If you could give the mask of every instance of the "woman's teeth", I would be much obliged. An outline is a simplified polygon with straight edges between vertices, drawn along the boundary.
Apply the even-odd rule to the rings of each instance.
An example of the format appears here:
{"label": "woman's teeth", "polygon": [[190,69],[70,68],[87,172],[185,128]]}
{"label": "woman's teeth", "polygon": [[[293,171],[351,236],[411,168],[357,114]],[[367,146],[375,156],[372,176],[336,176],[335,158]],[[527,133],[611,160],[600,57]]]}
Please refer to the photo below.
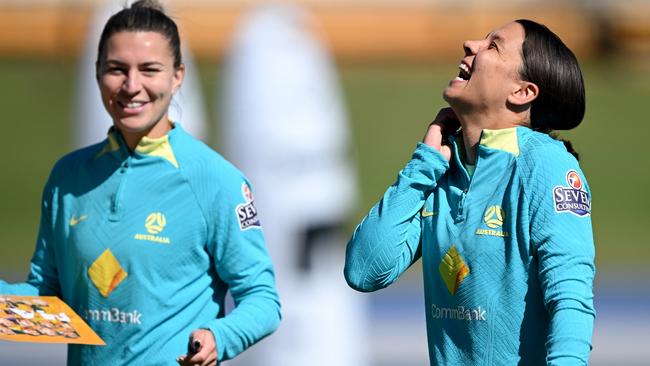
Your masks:
{"label": "woman's teeth", "polygon": [[471,72],[469,66],[463,63],[462,62],[459,66],[460,71],[458,77],[459,78],[463,80],[469,80],[471,77]]}

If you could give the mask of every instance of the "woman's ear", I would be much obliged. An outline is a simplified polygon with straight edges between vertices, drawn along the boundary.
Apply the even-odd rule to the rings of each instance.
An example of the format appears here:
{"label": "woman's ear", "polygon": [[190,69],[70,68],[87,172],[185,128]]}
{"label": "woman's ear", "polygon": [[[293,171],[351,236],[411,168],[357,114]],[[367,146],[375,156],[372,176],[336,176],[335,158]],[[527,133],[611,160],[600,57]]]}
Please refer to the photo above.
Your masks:
{"label": "woman's ear", "polygon": [[185,73],[185,64],[181,63],[178,68],[174,69],[172,94],[176,93],[176,92],[180,87],[184,79]]}
{"label": "woman's ear", "polygon": [[524,105],[530,103],[535,99],[536,99],[539,93],[539,89],[537,85],[533,83],[526,81],[520,81],[518,89],[516,90],[508,96],[508,102],[514,105]]}

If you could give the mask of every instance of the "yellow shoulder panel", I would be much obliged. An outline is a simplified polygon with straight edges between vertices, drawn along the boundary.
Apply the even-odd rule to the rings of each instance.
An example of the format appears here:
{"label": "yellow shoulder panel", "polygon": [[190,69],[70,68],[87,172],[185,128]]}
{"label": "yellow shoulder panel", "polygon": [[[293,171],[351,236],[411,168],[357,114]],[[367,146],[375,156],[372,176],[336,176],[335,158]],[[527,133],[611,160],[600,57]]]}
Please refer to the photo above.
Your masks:
{"label": "yellow shoulder panel", "polygon": [[104,146],[102,150],[94,157],[98,158],[105,154],[116,151],[120,149],[119,143],[113,133],[109,133],[107,137],[108,141]]}
{"label": "yellow shoulder panel", "polygon": [[519,152],[517,132],[517,128],[515,127],[510,128],[495,130],[484,129],[482,135],[480,144],[486,147],[503,150],[512,154],[518,156]]}

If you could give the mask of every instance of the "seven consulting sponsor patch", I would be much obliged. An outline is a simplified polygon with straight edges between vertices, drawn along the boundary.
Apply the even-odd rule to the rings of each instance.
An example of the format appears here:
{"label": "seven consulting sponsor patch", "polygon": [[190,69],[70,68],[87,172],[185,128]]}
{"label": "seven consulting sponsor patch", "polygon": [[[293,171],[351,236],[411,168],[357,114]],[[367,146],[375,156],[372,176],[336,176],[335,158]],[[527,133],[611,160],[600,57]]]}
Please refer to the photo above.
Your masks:
{"label": "seven consulting sponsor patch", "polygon": [[566,179],[568,187],[560,186],[554,187],[553,192],[555,211],[559,213],[569,212],[582,217],[590,214],[591,208],[591,200],[588,192],[584,188],[583,182],[579,174],[574,170],[569,170],[566,175]]}
{"label": "seven consulting sponsor patch", "polygon": [[255,227],[260,228],[261,226],[259,219],[257,215],[257,211],[253,203],[254,198],[252,192],[250,188],[245,181],[242,185],[242,194],[246,202],[242,204],[236,205],[236,212],[241,230],[244,230]]}

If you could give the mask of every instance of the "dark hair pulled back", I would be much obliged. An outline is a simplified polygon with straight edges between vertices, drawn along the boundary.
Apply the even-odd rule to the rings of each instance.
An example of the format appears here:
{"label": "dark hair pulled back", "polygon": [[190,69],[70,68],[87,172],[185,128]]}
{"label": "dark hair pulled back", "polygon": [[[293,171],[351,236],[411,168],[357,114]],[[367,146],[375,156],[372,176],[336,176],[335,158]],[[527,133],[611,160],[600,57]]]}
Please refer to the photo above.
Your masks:
{"label": "dark hair pulled back", "polygon": [[156,32],[164,36],[168,41],[169,47],[174,60],[173,64],[175,68],[181,67],[182,59],[179,32],[176,24],[170,17],[166,15],[163,8],[157,0],[139,0],[111,16],[105,25],[101,35],[98,47],[97,59],[96,64],[99,66],[104,60],[106,53],[106,42],[112,35],[119,32],[128,31],[134,32],[141,31],[147,31]]}
{"label": "dark hair pulled back", "polygon": [[[573,129],[581,123],[585,112],[585,91],[583,77],[577,60],[574,54],[562,41],[558,36],[545,26],[529,19],[519,19],[515,21],[523,26],[525,35],[522,47],[522,54],[523,64],[520,74],[522,78],[535,84],[539,87],[539,93],[531,106],[531,128],[540,132],[549,133],[554,130],[566,130]],[[568,141],[563,141],[568,149],[577,159],[578,155]]]}

